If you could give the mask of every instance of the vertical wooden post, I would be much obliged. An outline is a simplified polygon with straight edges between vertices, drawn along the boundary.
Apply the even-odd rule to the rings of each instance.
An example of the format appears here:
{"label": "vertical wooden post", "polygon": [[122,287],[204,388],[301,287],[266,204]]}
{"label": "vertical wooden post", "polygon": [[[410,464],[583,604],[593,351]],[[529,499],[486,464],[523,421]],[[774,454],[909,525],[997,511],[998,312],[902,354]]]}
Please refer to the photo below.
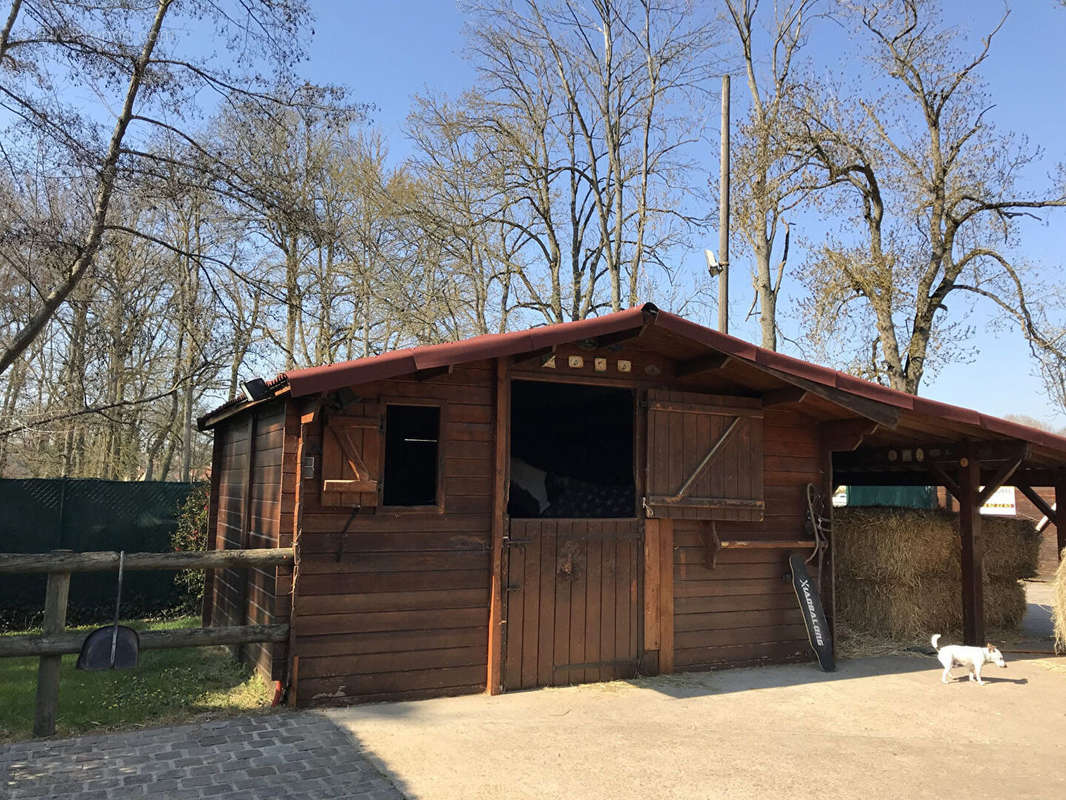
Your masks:
{"label": "vertical wooden post", "polygon": [[1057,541],[1056,551],[1059,561],[1063,560],[1063,554],[1066,549],[1066,509],[1066,488],[1066,473],[1060,472],[1056,474],[1055,487],[1056,521],[1055,521]]}
{"label": "vertical wooden post", "polygon": [[487,678],[486,691],[496,695],[503,690],[502,667],[506,620],[504,616],[504,600],[503,591],[504,569],[503,542],[506,531],[506,513],[509,485],[510,379],[510,360],[506,357],[496,358],[496,407],[495,411],[493,513],[491,528],[491,578]]}
{"label": "vertical wooden post", "polygon": [[662,585],[661,564],[660,519],[649,518],[644,520],[644,651],[659,653],[661,642],[661,610],[661,589]]}
{"label": "vertical wooden post", "polygon": [[820,466],[823,472],[820,490],[824,504],[822,511],[828,523],[828,540],[822,563],[822,571],[819,592],[829,629],[833,657],[835,658],[837,639],[835,595],[835,571],[833,523],[833,495],[836,489],[833,472],[833,450],[822,449]]}
{"label": "vertical wooden post", "polygon": [[976,457],[976,450],[971,442],[966,451],[967,455],[960,461],[959,482],[959,523],[961,540],[962,582],[962,602],[964,637],[965,645],[980,646],[985,643],[985,634],[983,608],[983,541],[981,535],[981,520],[977,499],[980,483],[980,465]]}
{"label": "vertical wooden post", "polygon": [[[62,655],[41,656],[39,662],[35,712],[34,736],[54,736],[58,702],[60,670]],[[69,590],[70,572],[48,573],[43,625],[43,632],[45,636],[61,633],[65,628]],[[55,550],[56,553],[66,553],[70,550]]]}
{"label": "vertical wooden post", "polygon": [[671,674],[674,670],[674,525],[672,519],[659,519],[660,556],[659,558],[660,588],[659,602],[660,608],[659,631],[660,648],[659,667],[660,674]]}

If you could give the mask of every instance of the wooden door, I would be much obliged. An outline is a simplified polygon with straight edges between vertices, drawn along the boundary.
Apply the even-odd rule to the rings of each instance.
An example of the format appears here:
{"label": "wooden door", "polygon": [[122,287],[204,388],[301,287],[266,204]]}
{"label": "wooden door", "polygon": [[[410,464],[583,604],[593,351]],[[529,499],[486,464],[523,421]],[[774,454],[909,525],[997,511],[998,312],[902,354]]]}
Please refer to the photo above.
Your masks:
{"label": "wooden door", "polygon": [[506,690],[609,680],[636,675],[638,665],[642,587],[641,564],[641,519],[511,519],[507,540],[506,612],[503,682]]}

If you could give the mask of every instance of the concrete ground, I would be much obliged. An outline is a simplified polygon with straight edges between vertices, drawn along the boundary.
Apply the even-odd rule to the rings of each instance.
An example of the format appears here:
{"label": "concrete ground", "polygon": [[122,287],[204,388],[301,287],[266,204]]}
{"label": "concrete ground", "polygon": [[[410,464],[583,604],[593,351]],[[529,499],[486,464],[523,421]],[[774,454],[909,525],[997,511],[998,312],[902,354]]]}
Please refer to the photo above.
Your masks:
{"label": "concrete ground", "polygon": [[[0,746],[0,798],[264,798],[358,798],[362,800],[522,798],[748,798],[810,796],[819,798],[988,796],[1018,798],[1066,798],[1066,772],[1061,761],[1066,734],[1066,658],[1008,653],[1008,669],[989,668],[983,688],[969,682],[959,668],[954,683],[942,685],[939,664],[929,656],[902,655],[846,660],[830,675],[809,664],[701,673],[514,693],[496,697],[482,695],[309,712],[286,712],[193,725]],[[1015,649],[1048,650],[1050,630],[1041,586],[1030,587],[1030,610]]]}
{"label": "concrete ground", "polygon": [[825,675],[809,664],[736,670],[516,693],[491,698],[478,696],[331,710],[325,716],[358,739],[410,797],[440,800],[486,798],[750,798],[804,796],[821,798],[987,796],[1037,798],[1066,798],[1066,774],[1062,760],[1066,731],[1066,658],[1012,661],[1006,670],[996,669],[983,688],[964,679],[943,686],[937,662],[927,656],[891,656],[841,662],[839,672]]}

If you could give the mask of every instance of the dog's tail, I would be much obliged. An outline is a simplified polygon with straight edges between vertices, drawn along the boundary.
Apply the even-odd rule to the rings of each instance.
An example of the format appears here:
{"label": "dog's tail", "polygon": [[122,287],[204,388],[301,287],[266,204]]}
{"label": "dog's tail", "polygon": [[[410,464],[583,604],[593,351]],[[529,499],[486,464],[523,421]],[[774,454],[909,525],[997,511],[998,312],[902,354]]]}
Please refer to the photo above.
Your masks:
{"label": "dog's tail", "polygon": [[931,637],[931,644],[934,649],[939,652],[938,642],[942,635],[938,633]]}

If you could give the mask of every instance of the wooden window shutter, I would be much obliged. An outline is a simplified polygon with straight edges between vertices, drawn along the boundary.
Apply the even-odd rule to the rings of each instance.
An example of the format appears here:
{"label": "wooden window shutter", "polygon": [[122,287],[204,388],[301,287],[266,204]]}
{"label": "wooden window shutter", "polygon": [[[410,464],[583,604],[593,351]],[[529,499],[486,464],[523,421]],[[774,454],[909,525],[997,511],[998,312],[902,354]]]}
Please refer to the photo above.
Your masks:
{"label": "wooden window shutter", "polygon": [[764,515],[763,476],[763,413],[759,399],[651,389],[648,396],[648,438],[646,511],[651,517],[731,521],[761,521]]}
{"label": "wooden window shutter", "polygon": [[365,416],[333,415],[326,419],[323,432],[322,459],[322,506],[360,506],[368,508],[377,507],[379,494],[379,474],[382,435],[380,414],[370,414]]}

